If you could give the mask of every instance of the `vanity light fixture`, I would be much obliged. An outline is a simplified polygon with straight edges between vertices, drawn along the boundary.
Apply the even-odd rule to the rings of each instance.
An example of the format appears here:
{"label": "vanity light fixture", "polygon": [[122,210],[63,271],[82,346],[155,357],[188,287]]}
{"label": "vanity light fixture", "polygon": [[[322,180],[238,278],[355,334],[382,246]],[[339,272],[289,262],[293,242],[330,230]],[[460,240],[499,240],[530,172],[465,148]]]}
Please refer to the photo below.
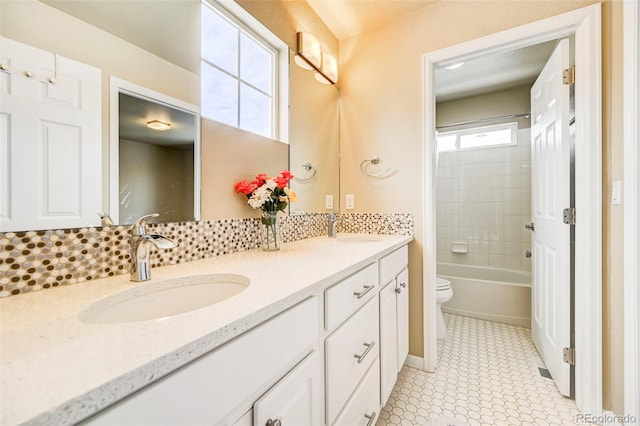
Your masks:
{"label": "vanity light fixture", "polygon": [[153,120],[146,123],[147,127],[154,130],[163,131],[169,130],[171,128],[171,124],[157,120]]}
{"label": "vanity light fixture", "polygon": [[297,51],[294,58],[296,63],[302,68],[315,71],[315,79],[324,84],[336,84],[338,75],[337,62],[335,57],[329,54],[322,52],[319,41],[313,35],[302,32],[297,32]]}
{"label": "vanity light fixture", "polygon": [[298,65],[305,69],[311,70],[320,68],[322,63],[322,55],[320,43],[316,37],[308,33],[298,32],[297,35],[297,53],[295,56],[295,60]]}

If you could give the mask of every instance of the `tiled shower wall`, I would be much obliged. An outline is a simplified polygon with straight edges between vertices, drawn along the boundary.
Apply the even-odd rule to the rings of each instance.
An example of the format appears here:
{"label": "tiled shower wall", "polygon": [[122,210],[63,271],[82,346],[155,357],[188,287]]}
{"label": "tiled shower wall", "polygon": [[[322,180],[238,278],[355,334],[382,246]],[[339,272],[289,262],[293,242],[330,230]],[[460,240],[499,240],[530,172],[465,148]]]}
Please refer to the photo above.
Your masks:
{"label": "tiled shower wall", "polygon": [[[524,229],[524,225],[531,222],[531,155],[530,128],[517,130],[517,146],[446,152],[440,153],[438,161],[437,206],[437,262],[464,264],[531,271],[531,260],[523,255],[531,246],[531,232]],[[467,242],[469,252],[465,254],[452,253],[451,246],[453,242]]]}
{"label": "tiled shower wall", "polygon": [[[74,229],[0,233],[0,298],[122,274],[128,273],[130,261],[129,226],[111,226]],[[209,221],[154,224],[148,226],[149,232],[164,235],[180,243],[178,248],[167,250],[154,250],[151,257],[153,267],[182,263],[259,247],[260,219],[247,219],[226,219]],[[374,214],[350,214],[342,216],[351,220],[348,227],[338,228],[342,232],[352,232],[413,235],[413,217],[409,214]],[[327,231],[327,214],[315,214],[281,215],[280,221],[282,243],[325,235]]]}

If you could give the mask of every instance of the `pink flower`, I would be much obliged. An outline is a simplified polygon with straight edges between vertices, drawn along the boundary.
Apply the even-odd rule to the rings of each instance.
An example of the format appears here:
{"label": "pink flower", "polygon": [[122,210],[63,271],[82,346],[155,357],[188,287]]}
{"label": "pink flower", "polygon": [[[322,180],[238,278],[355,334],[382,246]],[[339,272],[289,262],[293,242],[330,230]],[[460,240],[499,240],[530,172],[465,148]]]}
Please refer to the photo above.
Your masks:
{"label": "pink flower", "polygon": [[250,194],[258,187],[254,182],[250,183],[245,180],[238,182],[235,186],[235,188],[236,192],[241,193],[245,195],[249,195]]}

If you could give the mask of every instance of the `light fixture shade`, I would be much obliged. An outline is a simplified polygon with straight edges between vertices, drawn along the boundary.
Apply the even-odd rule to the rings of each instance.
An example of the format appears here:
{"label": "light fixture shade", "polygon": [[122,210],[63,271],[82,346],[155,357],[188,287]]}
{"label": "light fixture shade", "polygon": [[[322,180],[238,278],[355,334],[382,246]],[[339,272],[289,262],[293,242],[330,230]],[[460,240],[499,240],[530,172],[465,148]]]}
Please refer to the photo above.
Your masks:
{"label": "light fixture shade", "polygon": [[318,72],[315,72],[315,79],[319,82],[323,84],[326,84],[329,85],[333,83],[327,79],[324,75]]}
{"label": "light fixture shade", "polygon": [[[320,43],[317,38],[310,34],[301,32],[297,32],[297,54],[303,57],[309,63],[304,63],[305,61],[301,58],[299,59],[296,55],[296,63],[306,69],[320,68],[322,63],[322,56]],[[302,61],[304,65],[301,64]]]}
{"label": "light fixture shade", "polygon": [[171,124],[157,120],[154,120],[147,122],[147,127],[151,129],[156,130],[163,131],[168,130],[171,128]]}
{"label": "light fixture shade", "polygon": [[337,59],[333,56],[324,52],[322,55],[322,72],[333,84],[337,83],[338,79],[338,66]]}

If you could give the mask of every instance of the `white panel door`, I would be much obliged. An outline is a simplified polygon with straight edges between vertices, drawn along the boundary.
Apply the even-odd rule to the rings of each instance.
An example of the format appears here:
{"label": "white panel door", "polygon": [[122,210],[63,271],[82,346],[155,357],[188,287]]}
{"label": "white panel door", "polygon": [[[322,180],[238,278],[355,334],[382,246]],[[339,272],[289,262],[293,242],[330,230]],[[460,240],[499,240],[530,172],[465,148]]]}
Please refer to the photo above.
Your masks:
{"label": "white panel door", "polygon": [[563,222],[563,210],[570,206],[570,151],[569,128],[569,86],[562,83],[562,71],[569,67],[569,41],[565,39],[559,43],[531,90],[532,131],[532,213],[535,230],[532,235],[533,258],[532,325],[532,337],[538,351],[562,394],[568,396],[570,392],[570,365],[563,362],[563,348],[570,346],[570,226]]}
{"label": "white panel door", "polygon": [[102,211],[101,70],[3,37],[0,41],[1,60],[9,69],[0,73],[0,165],[2,165],[0,191],[0,231],[76,227],[99,223],[97,212]]}

